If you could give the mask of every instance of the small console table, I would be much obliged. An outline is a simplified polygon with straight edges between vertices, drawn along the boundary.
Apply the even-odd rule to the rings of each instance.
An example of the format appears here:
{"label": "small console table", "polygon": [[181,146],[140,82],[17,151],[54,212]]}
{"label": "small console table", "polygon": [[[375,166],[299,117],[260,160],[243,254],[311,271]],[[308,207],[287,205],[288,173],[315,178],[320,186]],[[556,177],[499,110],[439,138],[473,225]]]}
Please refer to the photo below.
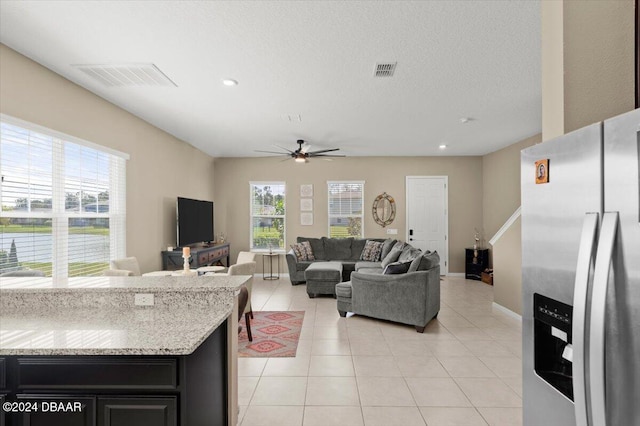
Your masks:
{"label": "small console table", "polygon": [[489,267],[489,249],[476,249],[477,255],[474,259],[474,248],[465,248],[465,278],[475,280],[481,280],[481,275],[484,270]]}
{"label": "small console table", "polygon": [[[230,266],[230,243],[221,243],[211,245],[191,248],[191,256],[190,265],[191,269],[196,269],[205,266],[211,265],[219,261],[226,260],[226,266]],[[184,261],[182,257],[182,252],[181,248],[177,248],[173,251],[162,251],[162,265],[164,270],[175,270],[182,269]]]}

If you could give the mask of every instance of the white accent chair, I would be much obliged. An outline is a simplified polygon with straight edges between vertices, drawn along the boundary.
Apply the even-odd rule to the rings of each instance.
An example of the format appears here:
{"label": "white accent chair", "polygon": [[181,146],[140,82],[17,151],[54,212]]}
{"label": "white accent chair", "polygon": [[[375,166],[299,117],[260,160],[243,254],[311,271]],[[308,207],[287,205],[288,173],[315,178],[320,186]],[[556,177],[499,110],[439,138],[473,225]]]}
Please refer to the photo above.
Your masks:
{"label": "white accent chair", "polygon": [[104,275],[109,276],[141,276],[139,264],[136,257],[127,257],[127,258],[111,260],[110,264],[110,268],[109,272],[105,271]]}
{"label": "white accent chair", "polygon": [[[253,277],[255,273],[256,266],[255,257],[255,253],[241,251],[238,255],[237,263],[229,267],[227,273],[215,273],[215,275],[250,275],[251,277],[245,285],[248,291],[248,300],[243,313],[244,313],[249,341],[253,341],[250,326],[250,317],[252,320],[253,316],[251,301],[251,298],[253,281]],[[209,275],[210,273],[205,274]]]}

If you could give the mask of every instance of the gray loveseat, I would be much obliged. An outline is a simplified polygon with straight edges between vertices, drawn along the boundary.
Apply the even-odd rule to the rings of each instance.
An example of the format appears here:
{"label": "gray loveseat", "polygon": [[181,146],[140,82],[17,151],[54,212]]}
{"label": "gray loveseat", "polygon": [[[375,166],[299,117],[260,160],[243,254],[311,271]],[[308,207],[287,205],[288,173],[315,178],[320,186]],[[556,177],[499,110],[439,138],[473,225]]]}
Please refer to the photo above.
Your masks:
{"label": "gray loveseat", "polygon": [[356,265],[356,272],[352,273],[350,281],[340,283],[336,285],[337,307],[339,313],[343,318],[349,312],[370,317],[413,325],[418,332],[422,333],[427,323],[438,315],[440,307],[440,278],[439,255],[435,252],[423,254],[415,271],[397,274],[385,275],[382,268],[370,264],[360,263]]}

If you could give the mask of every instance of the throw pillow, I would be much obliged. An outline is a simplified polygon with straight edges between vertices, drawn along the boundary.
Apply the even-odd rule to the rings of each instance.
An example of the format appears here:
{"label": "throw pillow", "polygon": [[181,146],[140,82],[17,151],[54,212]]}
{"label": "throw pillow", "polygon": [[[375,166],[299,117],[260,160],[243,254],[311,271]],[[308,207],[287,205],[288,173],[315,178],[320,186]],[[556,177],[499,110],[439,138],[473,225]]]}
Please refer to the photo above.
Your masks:
{"label": "throw pillow", "polygon": [[290,245],[296,257],[297,261],[310,261],[315,260],[311,246],[308,241],[305,241],[292,245]]}
{"label": "throw pillow", "polygon": [[315,260],[326,260],[324,248],[324,244],[321,238],[297,237],[297,243],[300,243],[306,241],[310,243]]}
{"label": "throw pillow", "polygon": [[439,265],[440,263],[440,258],[438,253],[436,251],[424,254],[421,258],[421,261],[419,265],[417,270],[421,271],[428,270]]}
{"label": "throw pillow", "polygon": [[411,262],[393,262],[386,266],[383,272],[383,274],[387,275],[392,274],[402,274],[407,273],[408,270]]}
{"label": "throw pillow", "polygon": [[398,260],[400,262],[404,262],[411,261],[418,257],[422,254],[420,249],[415,248],[408,244],[403,248],[403,250]]}
{"label": "throw pillow", "polygon": [[383,243],[369,240],[367,240],[360,256],[360,260],[373,262],[380,261],[380,257],[382,249]]}
{"label": "throw pillow", "polygon": [[408,272],[413,272],[417,271],[420,264],[422,260],[423,255],[429,254],[431,252],[428,250],[424,253],[420,252],[420,254],[414,259],[411,262]]}
{"label": "throw pillow", "polygon": [[382,261],[382,262],[381,266],[384,268],[391,263],[397,261],[402,251],[404,244],[405,243],[399,242],[390,250],[390,251],[387,255]]}
{"label": "throw pillow", "polygon": [[386,239],[383,243],[383,245],[381,255],[381,259],[384,259],[390,251],[394,245],[395,243],[396,245],[397,240],[393,239]]}

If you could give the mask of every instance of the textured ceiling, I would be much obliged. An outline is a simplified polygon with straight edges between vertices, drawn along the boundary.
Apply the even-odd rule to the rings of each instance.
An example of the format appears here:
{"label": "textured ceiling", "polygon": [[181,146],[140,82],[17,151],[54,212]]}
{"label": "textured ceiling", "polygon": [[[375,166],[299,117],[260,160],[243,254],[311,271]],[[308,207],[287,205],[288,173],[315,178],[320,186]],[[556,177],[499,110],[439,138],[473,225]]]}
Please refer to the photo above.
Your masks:
{"label": "textured ceiling", "polygon": [[[135,1],[65,2],[43,1],[0,1],[0,41],[74,82],[215,157],[259,156],[254,149],[273,149],[273,143],[295,150],[295,139],[309,140],[313,150],[339,147],[344,154],[358,156],[483,155],[541,132],[540,46],[540,5],[538,1],[318,2],[245,2]],[[153,63],[175,83],[177,87],[103,87],[71,64],[110,64]],[[373,78],[376,62],[398,62],[392,78]],[[220,81],[230,77],[240,82],[236,87],[224,87]],[[300,114],[303,121],[290,121],[286,116]],[[460,117],[473,117],[472,122],[461,124]],[[438,150],[440,143],[449,145],[445,151]]]}

